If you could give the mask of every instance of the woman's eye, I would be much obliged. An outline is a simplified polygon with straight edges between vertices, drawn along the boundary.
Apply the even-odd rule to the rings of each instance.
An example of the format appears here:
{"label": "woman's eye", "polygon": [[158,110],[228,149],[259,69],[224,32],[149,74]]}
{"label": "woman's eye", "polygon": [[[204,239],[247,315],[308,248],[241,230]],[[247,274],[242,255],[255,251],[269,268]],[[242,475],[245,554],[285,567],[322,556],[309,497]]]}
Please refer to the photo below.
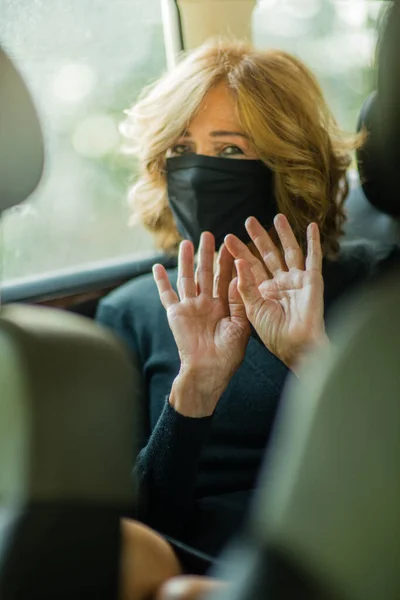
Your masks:
{"label": "woman's eye", "polygon": [[220,154],[222,154],[224,156],[228,156],[243,155],[244,153],[239,147],[232,145],[230,146],[228,146],[223,149]]}
{"label": "woman's eye", "polygon": [[177,144],[170,149],[170,156],[178,156],[186,154],[190,152],[191,152],[191,150],[188,145],[181,144]]}

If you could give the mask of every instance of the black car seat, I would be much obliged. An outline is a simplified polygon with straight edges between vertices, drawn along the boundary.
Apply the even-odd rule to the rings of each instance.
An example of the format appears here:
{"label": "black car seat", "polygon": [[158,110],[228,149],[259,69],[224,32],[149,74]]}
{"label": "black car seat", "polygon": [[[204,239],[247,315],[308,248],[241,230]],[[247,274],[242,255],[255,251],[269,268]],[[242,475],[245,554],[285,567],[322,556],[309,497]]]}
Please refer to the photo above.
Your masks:
{"label": "black car seat", "polygon": [[364,238],[380,243],[400,245],[400,185],[396,188],[390,175],[387,157],[382,141],[383,133],[382,110],[377,92],[373,92],[366,98],[360,113],[357,129],[365,128],[368,136],[365,144],[357,153],[357,160],[359,175],[352,178],[350,182],[350,190],[346,203],[348,220],[345,226],[345,240],[353,240]]}
{"label": "black car seat", "polygon": [[[140,392],[140,377],[115,339],[90,321],[78,316],[50,309],[10,304],[0,310],[0,600],[89,599],[98,600],[116,598],[118,593],[120,536],[119,517],[133,508],[130,474],[134,457],[134,402]],[[38,119],[26,87],[10,60],[0,47],[0,212],[22,202],[36,186],[40,178],[43,160],[43,146]]]}
{"label": "black car seat", "polygon": [[231,564],[230,571],[216,574],[235,582],[232,588],[218,596],[219,600],[298,599],[317,600],[397,600],[400,596],[400,347],[400,279],[398,271],[374,290],[350,303],[337,326],[333,352],[317,358],[299,381],[293,382],[288,390],[256,498],[245,541],[236,545],[224,559]]}

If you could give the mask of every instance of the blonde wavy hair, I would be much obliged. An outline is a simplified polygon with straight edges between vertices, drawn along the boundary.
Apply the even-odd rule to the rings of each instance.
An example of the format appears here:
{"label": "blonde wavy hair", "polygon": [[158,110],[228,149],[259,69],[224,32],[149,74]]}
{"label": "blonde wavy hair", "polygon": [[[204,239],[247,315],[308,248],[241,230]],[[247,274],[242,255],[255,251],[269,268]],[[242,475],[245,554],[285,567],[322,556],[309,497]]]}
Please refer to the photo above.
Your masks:
{"label": "blonde wavy hair", "polygon": [[346,172],[351,162],[351,151],[363,144],[362,135],[344,135],[339,129],[315,77],[300,60],[281,50],[258,51],[244,42],[221,39],[214,39],[191,52],[173,69],[144,91],[136,104],[126,112],[127,117],[122,127],[123,134],[129,141],[130,151],[137,157],[139,164],[139,177],[129,196],[135,222],[140,221],[155,235],[158,246],[166,252],[175,252],[181,238],[178,232],[168,203],[166,177],[166,152],[188,128],[206,93],[215,85],[225,82],[236,104],[239,122],[250,140],[253,151],[274,173],[276,197],[279,211],[287,216],[300,243],[305,247],[307,225],[313,221],[319,225],[324,254],[333,258],[339,251],[339,241],[345,219],[343,204],[348,192]]}

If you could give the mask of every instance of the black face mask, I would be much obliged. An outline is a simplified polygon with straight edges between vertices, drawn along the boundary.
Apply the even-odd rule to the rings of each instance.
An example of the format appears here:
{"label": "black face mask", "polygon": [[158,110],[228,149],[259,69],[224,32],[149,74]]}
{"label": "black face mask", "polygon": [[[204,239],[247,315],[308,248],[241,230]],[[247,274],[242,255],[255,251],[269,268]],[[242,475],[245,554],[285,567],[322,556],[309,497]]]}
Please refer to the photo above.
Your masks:
{"label": "black face mask", "polygon": [[214,233],[217,250],[222,244],[226,235],[231,232],[245,243],[251,241],[243,224],[250,215],[256,217],[265,228],[269,229],[278,210],[274,192],[274,173],[259,160],[243,160],[212,157],[202,155],[190,154],[167,159],[167,177],[169,202],[179,231],[183,238],[191,240],[197,250],[202,230]]}

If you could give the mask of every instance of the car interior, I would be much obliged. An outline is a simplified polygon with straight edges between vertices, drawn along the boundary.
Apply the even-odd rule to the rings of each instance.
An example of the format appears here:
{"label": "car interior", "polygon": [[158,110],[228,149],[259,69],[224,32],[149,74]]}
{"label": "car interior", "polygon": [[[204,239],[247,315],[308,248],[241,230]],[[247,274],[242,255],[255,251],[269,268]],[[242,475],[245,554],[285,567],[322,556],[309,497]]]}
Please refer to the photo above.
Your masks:
{"label": "car interior", "polygon": [[[1,285],[0,331],[0,600],[96,598],[118,598],[119,517],[131,514],[134,504],[131,476],[143,383],[139,368],[112,335],[93,322],[99,300],[122,284],[149,271],[155,262],[174,268],[177,258],[154,250],[138,257],[127,256],[48,273],[7,279]],[[397,600],[400,596],[400,429],[400,320],[398,309],[400,282],[394,271],[381,278],[371,289],[342,303],[337,311],[334,338],[335,354],[322,355],[300,383],[292,378],[274,435],[273,449],[264,464],[246,531],[226,548],[224,566],[215,567],[215,575],[235,581],[234,587],[214,594],[215,598],[274,599]],[[344,240],[350,243],[365,237],[375,247],[400,245],[400,205],[394,185],[399,167],[388,153],[378,84],[370,88],[359,108],[358,129],[366,128],[369,139],[354,161],[358,169],[351,172]],[[38,187],[50,148],[27,78],[10,52],[3,47],[0,30],[0,217],[22,205]],[[173,0],[160,2],[167,67],[176,64],[180,51],[196,47],[210,36],[226,32],[247,39],[256,0]],[[92,592],[89,582],[96,578],[99,586]],[[395,26],[400,35],[399,9]],[[275,10],[275,2],[268,2],[268,10]]]}

